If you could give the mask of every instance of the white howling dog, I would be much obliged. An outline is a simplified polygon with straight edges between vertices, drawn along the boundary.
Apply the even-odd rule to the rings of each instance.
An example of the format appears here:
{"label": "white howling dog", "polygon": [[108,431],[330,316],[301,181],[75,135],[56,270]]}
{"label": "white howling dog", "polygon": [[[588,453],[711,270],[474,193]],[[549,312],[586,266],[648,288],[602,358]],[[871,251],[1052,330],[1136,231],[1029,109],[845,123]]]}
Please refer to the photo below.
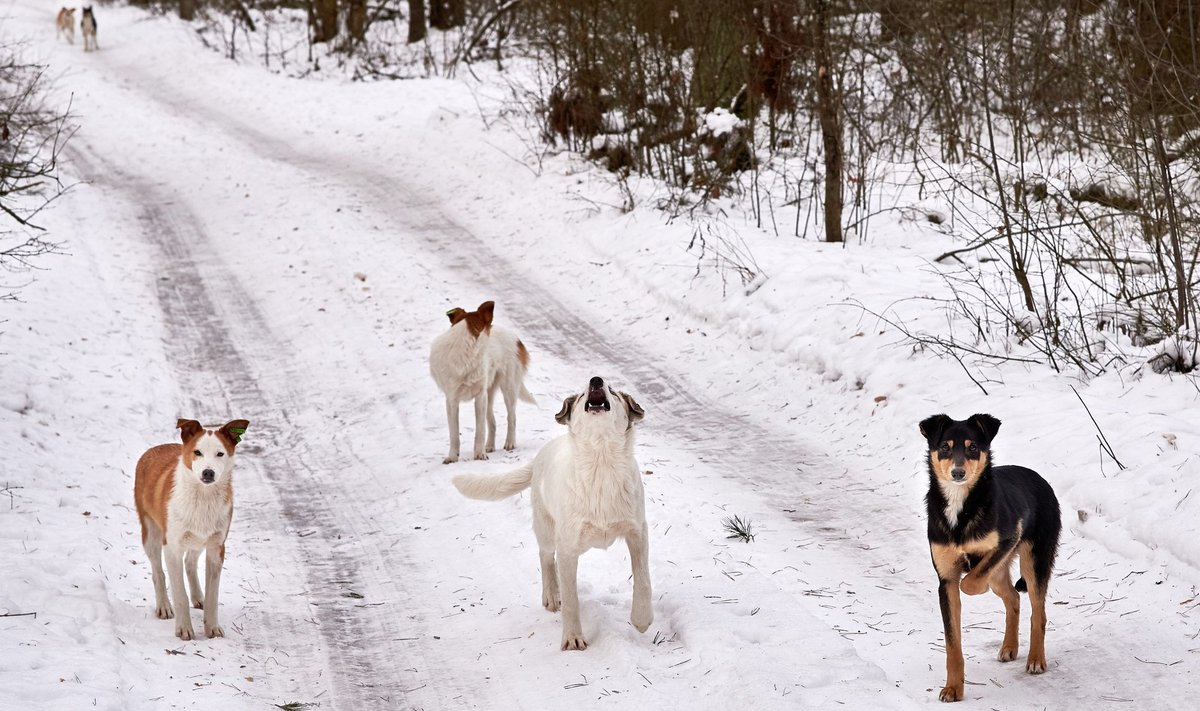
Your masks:
{"label": "white howling dog", "polygon": [[648,533],[641,471],[634,457],[635,423],[644,418],[644,411],[628,394],[608,388],[600,377],[592,377],[585,392],[566,398],[555,420],[567,426],[569,432],[544,446],[532,462],[500,476],[460,475],[451,480],[462,494],[474,499],[499,500],[531,487],[534,532],[538,543],[542,577],[542,605],[551,612],[563,609],[562,650],[581,650],[587,647],[580,622],[577,586],[578,557],[590,548],[606,548],[623,536],[630,552],[633,580],[631,623],[640,632],[645,632],[653,620],[648,559]]}
{"label": "white howling dog", "polygon": [[96,39],[97,33],[97,25],[93,11],[92,6],[87,6],[82,8],[81,30],[84,43],[84,52],[95,51],[98,47]]}
{"label": "white howling dog", "polygon": [[[151,566],[156,601],[155,612],[159,619],[175,618],[175,636],[190,641],[195,635],[189,612],[189,597],[184,585],[185,569],[194,607],[203,609],[204,631],[209,638],[225,636],[217,615],[219,585],[233,508],[232,472],[235,447],[248,425],[247,420],[233,420],[218,429],[207,429],[195,420],[179,419],[176,426],[181,430],[182,443],[158,445],[147,450],[136,463],[135,502],[142,529],[142,541]],[[206,581],[202,592],[196,570],[201,550],[206,553]],[[164,552],[173,602],[168,601],[163,569]]]}
{"label": "white howling dog", "polygon": [[56,19],[56,39],[65,36],[70,44],[73,44],[75,34],[74,25],[75,9],[63,7],[57,14]]}
{"label": "white howling dog", "polygon": [[458,461],[460,453],[459,402],[474,400],[475,421],[474,442],[474,459],[487,459],[486,454],[495,450],[496,423],[493,407],[497,391],[502,392],[507,412],[507,429],[504,449],[511,452],[516,446],[516,408],[518,399],[537,404],[522,382],[529,365],[529,354],[525,346],[513,333],[493,325],[494,302],[486,301],[473,312],[456,307],[447,312],[451,326],[433,341],[430,356],[430,371],[438,386],[445,395],[450,442],[449,452],[442,462],[448,464]]}

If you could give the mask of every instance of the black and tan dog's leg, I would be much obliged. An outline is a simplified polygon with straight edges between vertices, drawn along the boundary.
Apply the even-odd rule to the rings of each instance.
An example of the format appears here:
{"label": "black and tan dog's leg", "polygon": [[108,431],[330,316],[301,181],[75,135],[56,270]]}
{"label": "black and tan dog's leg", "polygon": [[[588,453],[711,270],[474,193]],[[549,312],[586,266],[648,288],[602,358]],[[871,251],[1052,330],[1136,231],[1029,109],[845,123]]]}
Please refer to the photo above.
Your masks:
{"label": "black and tan dog's leg", "polygon": [[1030,600],[1032,613],[1031,620],[1030,645],[1026,670],[1032,674],[1040,674],[1045,672],[1047,667],[1044,642],[1046,623],[1045,601],[1047,593],[1048,576],[1041,578],[1036,574],[1036,564],[1030,548],[1027,544],[1022,549],[1020,559],[1020,568]]}
{"label": "black and tan dog's leg", "polygon": [[960,583],[960,587],[963,593],[970,595],[978,595],[987,591],[989,587],[989,579],[998,567],[1007,567],[1010,563],[1015,550],[1016,541],[1001,541],[984,554],[978,562],[969,566],[969,570]]}
{"label": "black and tan dog's leg", "polygon": [[1018,656],[1019,638],[1020,598],[1018,592],[1012,584],[1009,564],[1007,562],[993,570],[988,582],[991,590],[1004,601],[1006,613],[1004,638],[998,656],[998,661],[1005,662],[1014,660]]}
{"label": "black and tan dog's leg", "polygon": [[946,657],[947,679],[939,697],[942,702],[960,701],[963,697],[965,681],[964,672],[964,660],[961,642],[961,598],[957,570],[951,579],[941,579],[939,589],[939,601],[944,627]]}

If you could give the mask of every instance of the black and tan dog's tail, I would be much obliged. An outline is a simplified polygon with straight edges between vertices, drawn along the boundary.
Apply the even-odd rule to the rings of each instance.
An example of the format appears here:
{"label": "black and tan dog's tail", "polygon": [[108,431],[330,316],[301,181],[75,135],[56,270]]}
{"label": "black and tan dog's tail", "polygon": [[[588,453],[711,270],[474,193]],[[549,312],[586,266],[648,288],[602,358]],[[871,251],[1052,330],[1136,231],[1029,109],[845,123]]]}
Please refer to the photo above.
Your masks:
{"label": "black and tan dog's tail", "polygon": [[532,462],[508,473],[496,476],[476,475],[460,475],[453,477],[452,483],[463,495],[469,498],[485,500],[499,500],[516,494],[531,486],[533,467]]}

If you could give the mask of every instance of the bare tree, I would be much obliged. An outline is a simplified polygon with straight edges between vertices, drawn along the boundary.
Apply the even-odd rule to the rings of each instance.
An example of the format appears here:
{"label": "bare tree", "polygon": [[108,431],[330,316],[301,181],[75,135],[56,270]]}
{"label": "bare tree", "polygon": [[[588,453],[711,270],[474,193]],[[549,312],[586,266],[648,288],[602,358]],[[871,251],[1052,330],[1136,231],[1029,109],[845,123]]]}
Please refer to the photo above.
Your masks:
{"label": "bare tree", "polygon": [[407,43],[409,44],[422,41],[427,36],[427,30],[425,8],[425,4],[424,0],[407,0],[409,9]]}

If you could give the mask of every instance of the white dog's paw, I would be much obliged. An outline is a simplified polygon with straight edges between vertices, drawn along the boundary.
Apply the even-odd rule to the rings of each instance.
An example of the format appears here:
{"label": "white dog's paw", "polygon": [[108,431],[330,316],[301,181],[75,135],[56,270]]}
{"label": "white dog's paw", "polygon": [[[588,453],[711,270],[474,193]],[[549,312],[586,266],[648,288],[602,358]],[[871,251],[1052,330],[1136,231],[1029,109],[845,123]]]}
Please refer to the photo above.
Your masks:
{"label": "white dog's paw", "polygon": [[181,623],[177,621],[176,626],[175,633],[178,638],[185,641],[192,640],[195,638],[194,630],[190,622],[185,623]]}
{"label": "white dog's paw", "polygon": [[220,625],[216,624],[211,625],[205,622],[205,633],[208,638],[224,637],[224,633],[223,629]]}
{"label": "white dog's paw", "polygon": [[510,452],[515,450],[515,440],[509,440],[511,441],[506,441],[504,446],[504,450]]}
{"label": "white dog's paw", "polygon": [[581,632],[575,633],[569,633],[564,631],[561,648],[562,651],[579,651],[586,650],[588,645]]}
{"label": "white dog's paw", "polygon": [[653,621],[653,613],[649,606],[642,608],[635,606],[631,614],[630,620],[634,627],[641,633],[645,633]]}
{"label": "white dog's paw", "polygon": [[542,603],[545,609],[551,612],[559,612],[561,602],[558,598],[557,593],[543,592]]}
{"label": "white dog's paw", "polygon": [[443,464],[449,464],[457,462],[460,458],[456,455],[449,455],[443,459]]}
{"label": "white dog's paw", "polygon": [[492,453],[496,450],[494,444],[492,444],[485,447],[485,452],[488,453]]}
{"label": "white dog's paw", "polygon": [[155,609],[155,614],[158,619],[170,619],[174,617],[174,612],[172,608],[169,604],[158,604]]}
{"label": "white dog's paw", "polygon": [[478,452],[473,456],[477,460],[487,460],[488,458],[487,453],[483,452]]}
{"label": "white dog's paw", "polygon": [[193,608],[198,609],[203,609],[203,603],[202,599],[193,599],[192,604]]}

